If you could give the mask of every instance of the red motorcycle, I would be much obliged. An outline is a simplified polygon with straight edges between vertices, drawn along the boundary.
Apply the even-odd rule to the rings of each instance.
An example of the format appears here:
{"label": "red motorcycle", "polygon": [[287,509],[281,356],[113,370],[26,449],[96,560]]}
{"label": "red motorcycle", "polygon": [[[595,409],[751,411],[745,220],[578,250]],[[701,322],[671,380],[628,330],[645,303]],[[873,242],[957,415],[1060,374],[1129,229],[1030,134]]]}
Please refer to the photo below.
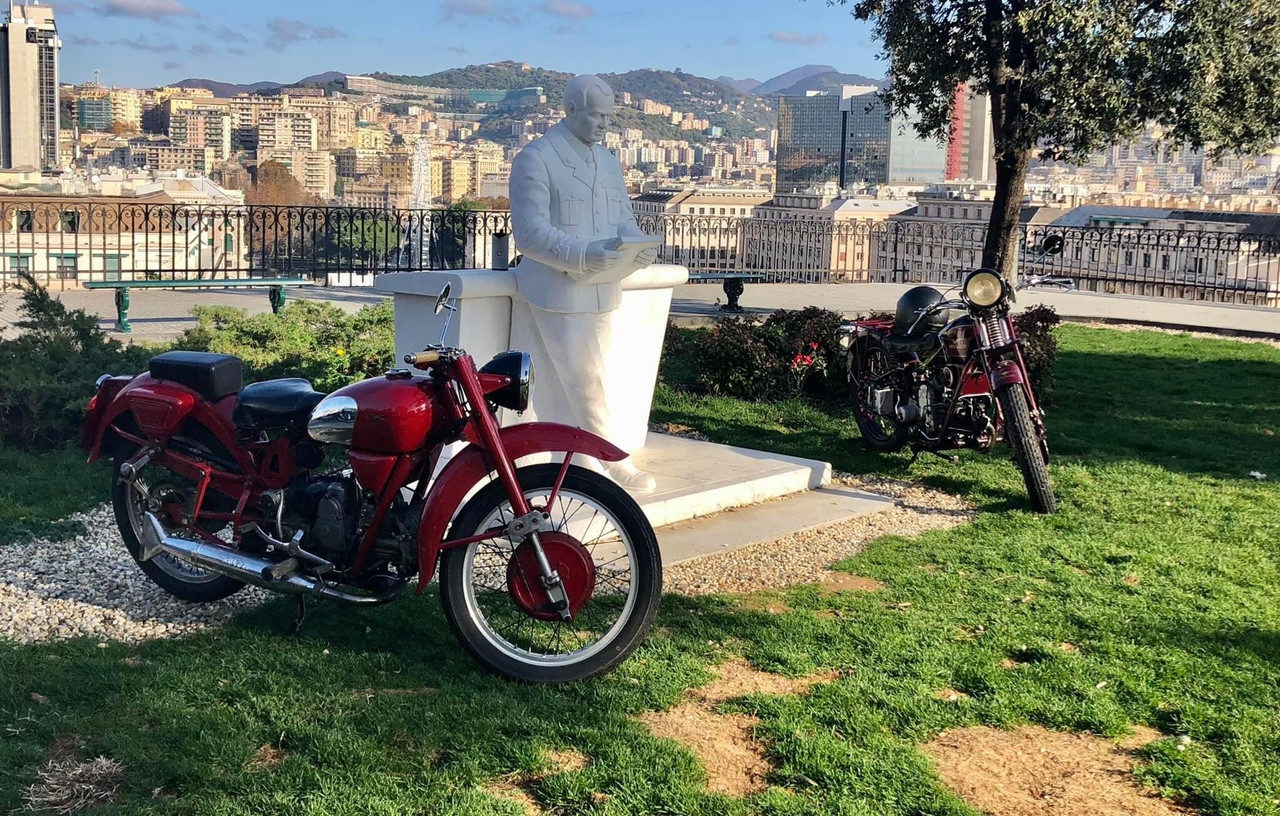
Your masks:
{"label": "red motorcycle", "polygon": [[[845,346],[855,419],[865,444],[874,451],[893,452],[910,445],[914,452],[967,448],[986,450],[1004,436],[1022,473],[1034,509],[1044,514],[1056,511],[1057,501],[1048,477],[1047,430],[1028,377],[1022,347],[1008,312],[1018,289],[1044,284],[1075,288],[1070,279],[1031,275],[1015,288],[993,270],[978,269],[965,276],[959,299],[945,300],[943,293],[929,286],[914,287],[900,297],[894,318],[859,320],[841,327],[841,342]],[[1062,237],[1054,235],[1046,237],[1037,260],[1062,252]]]}
{"label": "red motorcycle", "polygon": [[[464,350],[435,346],[404,358],[425,377],[402,368],[324,395],[300,378],[242,384],[240,361],[233,356],[177,351],[155,355],[143,375],[101,377],[89,406],[81,440],[93,460],[108,454],[115,462],[112,497],[117,522],[128,550],[151,579],[178,598],[195,602],[218,601],[248,584],[299,597],[299,626],[307,595],[371,605],[391,601],[416,577],[419,592],[430,582],[439,560],[440,594],[446,618],[459,639],[480,662],[509,677],[530,682],[569,682],[611,671],[642,643],[658,610],[662,567],[654,531],[634,499],[601,474],[572,462],[576,456],[614,462],[627,455],[607,441],[577,428],[543,422],[498,427],[496,409],[525,410],[533,374],[527,353],[502,352],[480,369]],[[446,443],[468,442],[431,479]],[[516,466],[516,460],[536,455],[552,463]],[[453,311],[447,286],[435,309]]]}

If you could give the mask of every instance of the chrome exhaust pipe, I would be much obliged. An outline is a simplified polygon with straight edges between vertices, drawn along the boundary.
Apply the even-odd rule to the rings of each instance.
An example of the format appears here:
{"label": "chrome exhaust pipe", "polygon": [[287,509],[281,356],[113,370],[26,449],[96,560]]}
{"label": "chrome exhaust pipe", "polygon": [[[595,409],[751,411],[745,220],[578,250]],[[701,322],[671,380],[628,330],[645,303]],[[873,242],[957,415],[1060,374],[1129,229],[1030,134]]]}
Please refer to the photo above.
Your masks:
{"label": "chrome exhaust pipe", "polygon": [[150,530],[145,530],[142,545],[141,560],[148,560],[158,554],[164,553],[199,567],[222,574],[248,584],[281,593],[296,594],[311,594],[352,603],[369,604],[383,603],[395,597],[399,591],[377,595],[364,595],[340,590],[319,578],[298,573],[296,559],[293,565],[294,571],[281,574],[288,561],[279,564],[224,546],[169,536],[154,513],[147,511],[145,515]]}

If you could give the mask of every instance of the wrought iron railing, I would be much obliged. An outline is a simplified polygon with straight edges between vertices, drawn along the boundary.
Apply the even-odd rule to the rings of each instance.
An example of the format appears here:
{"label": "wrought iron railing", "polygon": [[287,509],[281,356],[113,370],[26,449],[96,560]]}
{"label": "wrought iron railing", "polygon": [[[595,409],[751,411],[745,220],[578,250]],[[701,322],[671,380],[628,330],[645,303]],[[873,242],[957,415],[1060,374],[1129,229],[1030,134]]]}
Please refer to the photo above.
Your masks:
{"label": "wrought iron railing", "polygon": [[[334,285],[367,285],[375,274],[432,269],[488,268],[494,260],[496,244],[509,245],[511,228],[509,212],[451,209],[413,210],[325,207],[201,206],[8,197],[0,200],[0,286],[15,284],[18,270],[28,270],[53,288],[73,288],[89,280],[310,276]],[[761,217],[666,215],[640,215],[641,228],[664,239],[659,261],[684,265],[696,272],[753,272],[775,282],[957,282],[964,271],[980,265],[986,224],[917,218],[839,221]],[[1050,231],[1065,237],[1065,252],[1036,265],[1036,270],[1069,276],[1084,290],[1280,307],[1280,236],[1252,235],[1213,223],[1217,230],[1156,230],[1127,226],[1084,228],[1023,225],[1020,238],[1028,262],[1039,239]]]}

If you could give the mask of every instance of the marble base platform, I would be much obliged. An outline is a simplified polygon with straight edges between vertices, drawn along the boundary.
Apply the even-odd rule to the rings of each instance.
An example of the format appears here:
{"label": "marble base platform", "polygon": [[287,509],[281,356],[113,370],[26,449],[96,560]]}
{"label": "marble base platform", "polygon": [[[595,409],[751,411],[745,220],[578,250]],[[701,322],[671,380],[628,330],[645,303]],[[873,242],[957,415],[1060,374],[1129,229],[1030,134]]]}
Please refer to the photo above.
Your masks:
{"label": "marble base platform", "polygon": [[821,487],[831,481],[831,467],[828,463],[650,432],[644,448],[634,455],[636,467],[655,476],[658,485],[654,492],[635,497],[655,528]]}

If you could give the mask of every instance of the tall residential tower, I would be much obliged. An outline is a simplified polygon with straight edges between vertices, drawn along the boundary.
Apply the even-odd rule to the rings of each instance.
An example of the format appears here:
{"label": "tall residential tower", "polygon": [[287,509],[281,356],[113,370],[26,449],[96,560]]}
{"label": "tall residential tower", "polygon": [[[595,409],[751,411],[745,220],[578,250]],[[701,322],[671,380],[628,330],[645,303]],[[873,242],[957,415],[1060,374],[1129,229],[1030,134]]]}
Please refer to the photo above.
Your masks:
{"label": "tall residential tower", "polygon": [[43,170],[56,169],[59,164],[59,81],[58,60],[61,44],[51,6],[36,4],[15,4],[10,0],[8,21],[0,26],[0,163],[0,167]]}

